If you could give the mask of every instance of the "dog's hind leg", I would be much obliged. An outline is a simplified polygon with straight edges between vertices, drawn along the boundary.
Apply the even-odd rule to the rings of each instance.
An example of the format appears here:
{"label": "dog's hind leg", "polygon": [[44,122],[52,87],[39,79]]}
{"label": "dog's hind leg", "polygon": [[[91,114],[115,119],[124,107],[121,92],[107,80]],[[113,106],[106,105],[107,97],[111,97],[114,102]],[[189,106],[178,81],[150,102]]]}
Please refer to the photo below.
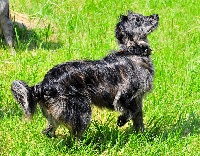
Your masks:
{"label": "dog's hind leg", "polygon": [[[82,135],[89,125],[90,124],[91,116],[91,107],[87,98],[79,96],[73,97],[69,100],[68,106],[70,106],[70,109],[67,109],[70,111],[69,115],[71,119],[66,119],[67,123],[70,124],[70,125],[72,129],[72,134],[73,136],[77,141],[80,140]],[[67,118],[69,118],[68,116]]]}
{"label": "dog's hind leg", "polygon": [[89,111],[79,114],[76,118],[76,123],[72,128],[72,134],[77,141],[78,141],[82,138],[81,137],[89,125],[90,124],[91,116],[91,110],[87,110]]}

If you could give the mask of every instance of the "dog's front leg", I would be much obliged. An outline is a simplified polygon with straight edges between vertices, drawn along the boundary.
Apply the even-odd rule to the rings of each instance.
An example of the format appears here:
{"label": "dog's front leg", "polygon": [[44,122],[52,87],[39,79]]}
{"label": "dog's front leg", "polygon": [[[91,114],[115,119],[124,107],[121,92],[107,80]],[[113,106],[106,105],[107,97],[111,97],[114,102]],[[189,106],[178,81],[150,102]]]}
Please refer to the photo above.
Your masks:
{"label": "dog's front leg", "polygon": [[137,111],[135,115],[134,115],[132,119],[134,128],[135,128],[136,133],[140,132],[138,131],[144,132],[144,126],[143,119],[142,104],[142,97],[138,98],[136,98]]}
{"label": "dog's front leg", "polygon": [[138,114],[137,110],[136,112],[129,111],[131,110],[125,110],[127,111],[123,112],[123,114],[119,116],[117,121],[117,125],[120,127],[124,126],[129,120],[134,118],[136,115],[137,112]]}
{"label": "dog's front leg", "polygon": [[136,133],[140,132],[139,131],[143,132],[144,130],[143,118],[142,107],[142,97],[135,97],[137,98],[133,98],[130,102],[124,109],[125,110],[122,115],[119,116],[117,121],[117,125],[121,127],[122,126],[123,126],[131,119],[132,119],[134,128],[135,128]]}
{"label": "dog's front leg", "polygon": [[131,119],[133,120],[133,124],[136,132],[137,134],[140,130],[143,134],[144,130],[143,115],[142,110],[138,112],[135,118]]}

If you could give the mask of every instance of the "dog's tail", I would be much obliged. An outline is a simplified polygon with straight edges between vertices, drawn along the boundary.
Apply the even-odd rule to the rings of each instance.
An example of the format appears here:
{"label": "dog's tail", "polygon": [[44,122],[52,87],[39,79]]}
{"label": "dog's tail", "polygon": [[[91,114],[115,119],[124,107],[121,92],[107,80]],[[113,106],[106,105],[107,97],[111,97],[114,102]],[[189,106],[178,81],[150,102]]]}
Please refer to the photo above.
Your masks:
{"label": "dog's tail", "polygon": [[26,83],[26,82],[19,80],[17,80],[12,83],[11,88],[12,93],[15,99],[20,105],[23,110],[26,117],[31,118],[34,114],[36,106],[39,96],[39,91],[35,88],[40,88],[37,86],[29,87]]}

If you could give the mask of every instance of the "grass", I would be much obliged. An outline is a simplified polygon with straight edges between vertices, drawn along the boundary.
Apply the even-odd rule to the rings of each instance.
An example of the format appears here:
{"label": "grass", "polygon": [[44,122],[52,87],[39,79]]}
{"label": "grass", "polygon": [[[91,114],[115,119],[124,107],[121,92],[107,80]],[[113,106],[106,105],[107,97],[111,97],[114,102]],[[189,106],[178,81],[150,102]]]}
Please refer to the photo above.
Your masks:
{"label": "grass", "polygon": [[[200,155],[199,149],[200,145],[200,60],[199,46],[200,36],[200,19],[199,12],[200,8],[198,1],[192,0],[178,1],[168,0],[164,1],[158,0],[147,1],[143,0],[123,0],[119,1],[115,0],[111,1],[99,0],[94,1],[90,0],[71,0],[67,1],[49,0],[33,0],[29,1],[21,0],[11,0],[10,5],[11,9],[17,12],[29,15],[32,20],[42,21],[46,24],[36,23],[32,28],[28,30],[15,27],[16,37],[16,47],[17,55],[12,57],[0,40],[0,142],[0,155],[178,155]],[[11,95],[10,86],[13,80],[20,79],[26,81],[29,85],[33,85],[41,81],[45,73],[55,65],[69,60],[92,59],[100,59],[109,53],[109,50],[118,49],[114,35],[114,28],[120,14],[128,12],[126,10],[132,10],[146,15],[158,13],[160,17],[160,23],[158,28],[149,38],[150,45],[154,52],[152,56],[155,66],[156,72],[154,86],[154,91],[145,98],[144,103],[144,119],[146,130],[145,134],[134,134],[131,123],[121,128],[116,127],[116,120],[119,113],[93,108],[93,116],[91,124],[82,139],[80,145],[77,145],[71,138],[67,129],[61,126],[57,131],[58,137],[53,139],[49,139],[40,133],[45,126],[46,122],[39,109],[31,122],[25,120],[19,106],[14,100]]]}

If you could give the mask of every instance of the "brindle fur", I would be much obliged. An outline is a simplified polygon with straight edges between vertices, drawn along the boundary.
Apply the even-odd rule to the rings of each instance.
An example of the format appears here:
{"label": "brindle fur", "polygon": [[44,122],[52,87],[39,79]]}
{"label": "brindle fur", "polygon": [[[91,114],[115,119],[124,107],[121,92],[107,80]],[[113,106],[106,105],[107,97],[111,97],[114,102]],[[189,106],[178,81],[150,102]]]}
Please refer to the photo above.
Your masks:
{"label": "brindle fur", "polygon": [[113,110],[120,111],[122,114],[118,117],[117,124],[118,126],[122,126],[131,120],[137,133],[139,130],[144,131],[142,108],[142,101],[144,96],[147,92],[151,91],[153,87],[154,69],[150,55],[151,50],[147,40],[147,35],[153,31],[158,25],[159,18],[158,15],[144,16],[140,14],[136,14],[129,11],[127,16],[122,15],[119,22],[116,26],[115,33],[121,49],[118,51],[112,53],[100,60],[93,61],[89,60],[68,62],[57,65],[47,72],[42,82],[30,87],[23,81],[17,80],[12,83],[11,89],[14,97],[20,104],[26,116],[33,116],[36,105],[37,102],[48,122],[47,128],[42,132],[50,136],[54,136],[57,128],[60,124],[63,124],[69,128],[74,136],[74,137],[79,139],[90,123],[91,117],[91,103],[99,107],[104,107]]}

